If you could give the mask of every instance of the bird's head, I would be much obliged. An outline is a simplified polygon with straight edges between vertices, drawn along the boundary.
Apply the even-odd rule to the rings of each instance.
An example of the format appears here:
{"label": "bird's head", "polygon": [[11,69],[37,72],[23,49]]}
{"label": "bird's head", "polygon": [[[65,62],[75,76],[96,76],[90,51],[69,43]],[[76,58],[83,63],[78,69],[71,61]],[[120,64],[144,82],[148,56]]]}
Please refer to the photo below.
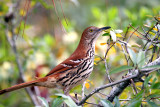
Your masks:
{"label": "bird's head", "polygon": [[94,42],[95,44],[95,41],[99,36],[101,32],[110,28],[112,28],[108,26],[106,27],[99,28],[97,27],[91,26],[87,28],[86,28],[83,33],[81,39],[81,41],[85,42],[87,45],[91,44],[91,46]]}

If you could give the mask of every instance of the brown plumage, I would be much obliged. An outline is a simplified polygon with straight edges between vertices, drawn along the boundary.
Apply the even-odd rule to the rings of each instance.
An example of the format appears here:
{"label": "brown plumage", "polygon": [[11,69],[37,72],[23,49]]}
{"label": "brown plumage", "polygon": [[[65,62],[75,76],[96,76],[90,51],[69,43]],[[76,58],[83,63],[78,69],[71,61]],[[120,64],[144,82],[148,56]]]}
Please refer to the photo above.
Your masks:
{"label": "brown plumage", "polygon": [[94,63],[93,65],[94,60],[95,42],[98,37],[102,31],[111,28],[109,27],[98,28],[96,27],[93,26],[86,28],[83,33],[81,39],[77,48],[73,53],[71,56],[61,63],[51,70],[45,77],[35,80],[32,81],[19,84],[6,89],[0,90],[0,95],[5,93],[19,89],[30,86],[42,86],[50,88],[58,88],[63,89],[64,93],[64,94],[68,95],[70,90],[77,85],[82,83],[88,78],[91,73],[93,69]]}

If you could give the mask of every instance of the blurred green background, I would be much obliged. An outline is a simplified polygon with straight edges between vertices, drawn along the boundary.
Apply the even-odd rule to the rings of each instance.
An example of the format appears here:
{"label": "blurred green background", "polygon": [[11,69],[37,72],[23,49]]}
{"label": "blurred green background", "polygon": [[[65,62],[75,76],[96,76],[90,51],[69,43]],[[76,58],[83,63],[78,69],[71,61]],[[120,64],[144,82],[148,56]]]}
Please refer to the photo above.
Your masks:
{"label": "blurred green background", "polygon": [[[14,30],[17,34],[19,25],[20,27],[20,32],[16,40],[17,49],[18,49],[19,56],[23,69],[25,76],[25,80],[28,81],[35,79],[35,75],[41,77],[45,76],[52,68],[65,59],[74,51],[78,44],[81,35],[84,29],[89,26],[96,26],[101,27],[106,26],[110,26],[114,29],[121,29],[125,32],[130,23],[135,27],[142,26],[145,24],[150,26],[154,24],[153,21],[153,16],[159,15],[160,11],[160,0],[61,0],[61,4],[59,0],[55,0],[56,7],[58,15],[57,17],[56,13],[51,0],[31,0],[31,4],[27,16],[25,11],[24,13],[27,17],[26,22],[23,18],[21,26],[20,25],[21,20],[23,13],[25,4],[25,0],[0,0],[0,89],[6,88],[18,83],[19,77],[17,66],[15,62],[15,56],[5,36],[7,34],[11,36],[11,32],[7,31],[6,25],[4,21],[4,17],[9,11],[12,6],[15,14],[13,22],[15,26]],[[33,106],[28,97],[24,89],[0,96],[0,107],[22,107]],[[108,83],[105,73],[105,67],[103,62],[102,62],[95,65],[94,70],[89,79],[86,86],[85,92],[86,94],[90,92],[96,87]],[[109,53],[107,59],[110,69],[121,65],[126,65],[126,61],[122,52],[115,48],[113,48]],[[103,57],[106,49],[107,49],[107,45],[100,45],[100,43],[105,43],[107,40],[107,38],[102,36],[97,40],[96,47],[96,54]],[[41,96],[51,100],[53,100],[48,93],[53,96],[55,92],[56,93],[61,93],[62,91],[55,89],[49,89],[49,93],[46,88],[40,88]],[[128,87],[125,92],[119,97],[123,99],[128,98],[132,95],[129,91],[132,87]],[[125,72],[121,73],[110,75],[114,81],[121,79]],[[96,95],[88,100],[98,102],[99,97],[105,97],[100,95]],[[72,90],[72,92],[81,94],[81,85]],[[106,88],[108,89],[101,91],[107,94],[111,88]],[[132,42],[136,42],[140,41],[136,38],[133,38]],[[62,7],[64,12],[65,18],[63,17]],[[17,2],[19,3],[17,7],[14,6]],[[59,15],[60,22],[57,20]],[[142,84],[141,83],[137,83],[137,86]],[[127,102],[123,101],[122,104],[124,104]],[[158,79],[158,76],[153,76]],[[24,29],[24,22],[26,25]],[[66,24],[65,17],[67,21]],[[61,23],[63,26],[62,28]]]}

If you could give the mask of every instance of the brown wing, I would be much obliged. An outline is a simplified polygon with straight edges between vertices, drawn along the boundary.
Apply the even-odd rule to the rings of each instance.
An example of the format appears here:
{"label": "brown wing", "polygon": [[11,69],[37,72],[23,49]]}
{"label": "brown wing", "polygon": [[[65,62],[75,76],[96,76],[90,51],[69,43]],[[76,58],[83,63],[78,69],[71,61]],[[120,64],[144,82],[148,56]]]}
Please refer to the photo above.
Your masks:
{"label": "brown wing", "polygon": [[85,57],[81,57],[72,56],[70,57],[55,67],[45,76],[49,76],[56,73],[66,71],[66,70],[74,68],[74,67],[79,65],[82,61],[83,60],[81,59]]}

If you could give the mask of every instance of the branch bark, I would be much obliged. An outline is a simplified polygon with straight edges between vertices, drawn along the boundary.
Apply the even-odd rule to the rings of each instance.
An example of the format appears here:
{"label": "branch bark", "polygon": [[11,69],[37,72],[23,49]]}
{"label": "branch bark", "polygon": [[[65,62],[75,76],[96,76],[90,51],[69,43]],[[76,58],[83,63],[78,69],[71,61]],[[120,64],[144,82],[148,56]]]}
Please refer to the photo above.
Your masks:
{"label": "branch bark", "polygon": [[[134,71],[139,73],[135,74],[138,75],[134,78],[131,78],[135,81],[133,82],[137,82],[141,81],[141,77],[147,74],[148,73],[152,73],[150,72],[156,71],[155,68],[147,68],[147,69],[144,67],[147,67],[156,65],[160,65],[160,57],[158,58],[154,61],[148,64],[143,67],[144,68],[145,68],[146,69],[143,69],[139,72],[140,71],[136,70]],[[130,85],[131,81],[125,81],[123,82],[122,82],[113,88],[110,93],[106,98],[108,100],[112,102],[115,97],[115,96],[119,96],[128,85]],[[134,75],[130,74],[128,75],[132,75],[132,76]]]}
{"label": "branch bark", "polygon": [[[135,82],[141,81],[141,77],[142,77],[147,74],[157,70],[160,69],[160,68],[157,69],[153,68],[152,69],[148,69],[147,71],[146,68],[144,72],[143,69],[140,73],[137,68],[135,71],[136,74],[133,74],[129,73],[127,78],[122,79],[116,82],[113,82],[102,86],[94,89],[94,90],[83,98],[78,104],[79,105],[81,105],[85,103],[87,99],[88,99],[93,95],[101,90],[115,85],[118,85],[114,87],[113,88],[110,93],[107,97],[106,99],[112,102],[115,97],[115,96],[119,96],[128,85],[130,85],[131,82],[130,79],[133,79],[134,83]],[[160,65],[160,57],[158,58],[154,61],[150,63],[143,67],[143,68],[146,67],[152,66],[155,65]]]}

